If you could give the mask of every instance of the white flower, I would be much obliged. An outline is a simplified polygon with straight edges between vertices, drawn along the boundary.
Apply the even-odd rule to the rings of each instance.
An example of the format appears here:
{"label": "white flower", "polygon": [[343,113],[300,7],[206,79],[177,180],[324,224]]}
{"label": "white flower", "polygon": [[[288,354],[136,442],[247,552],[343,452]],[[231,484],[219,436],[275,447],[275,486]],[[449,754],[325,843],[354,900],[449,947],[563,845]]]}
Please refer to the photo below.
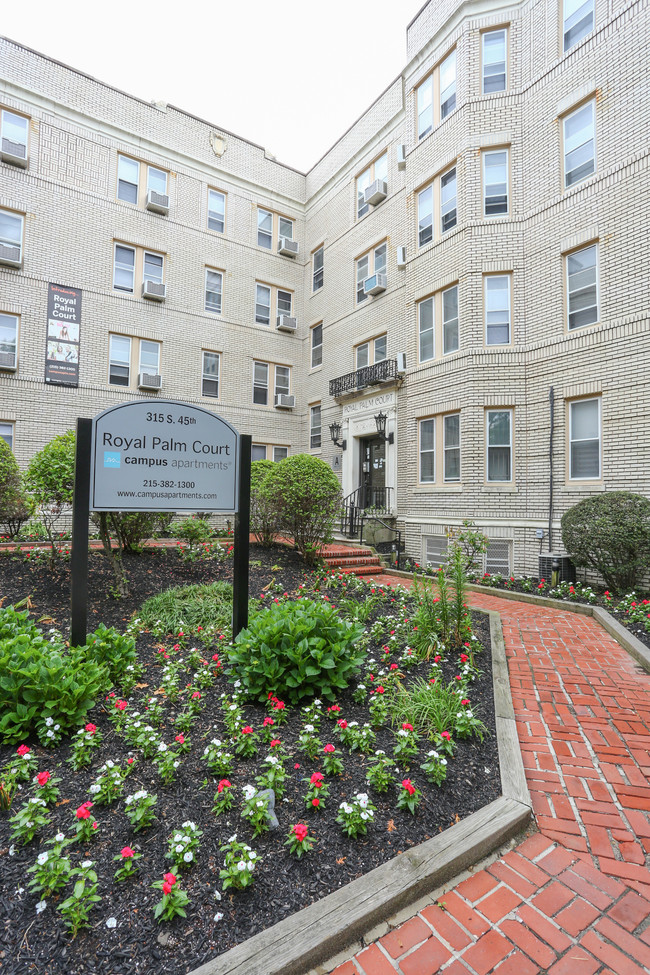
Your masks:
{"label": "white flower", "polygon": [[49,858],[49,854],[46,852],[42,852],[44,853],[39,854],[37,858],[37,861],[39,865],[43,865],[47,862]]}
{"label": "white flower", "polygon": [[443,758],[440,760],[442,765],[447,765],[447,761],[446,758]]}
{"label": "white flower", "polygon": [[232,843],[236,841],[237,837],[237,834],[232,834],[234,835],[230,837],[228,841],[228,843]]}
{"label": "white flower", "polygon": [[360,813],[360,816],[362,820],[366,820],[370,817],[369,816],[368,812],[364,811]]}
{"label": "white flower", "polygon": [[47,732],[46,737],[50,738],[54,738],[55,737],[54,732],[50,730],[50,731]]}
{"label": "white flower", "polygon": [[193,853],[189,851],[184,854],[183,858],[184,862],[188,863],[192,861],[193,859]]}
{"label": "white flower", "polygon": [[473,717],[473,713],[471,710],[467,710],[465,713],[468,718],[472,718]]}
{"label": "white flower", "polygon": [[113,917],[109,917],[106,921],[106,927],[110,929],[114,929],[117,925],[117,920]]}
{"label": "white flower", "polygon": [[192,821],[185,821],[182,825],[183,828],[189,828],[194,831],[197,829],[196,824]]}
{"label": "white flower", "polygon": [[47,905],[47,903],[44,899],[36,904],[36,913],[39,914],[43,911],[44,911]]}
{"label": "white flower", "polygon": [[310,733],[314,732],[314,726],[311,724],[306,724],[304,728],[304,732]]}
{"label": "white flower", "polygon": [[158,750],[161,752],[165,752],[167,750],[167,746],[166,744],[161,742],[158,746]]}
{"label": "white flower", "polygon": [[53,723],[53,719],[51,717],[47,717],[45,720],[45,724],[47,727],[51,727]]}
{"label": "white flower", "polygon": [[54,730],[55,732],[59,730],[60,730],[60,723],[59,725],[58,723],[54,725]]}
{"label": "white flower", "polygon": [[109,768],[113,768],[115,764],[112,760],[108,760],[106,764],[107,767]]}
{"label": "white flower", "polygon": [[9,856],[14,856],[16,852],[14,844],[11,844],[8,852]]}
{"label": "white flower", "polygon": [[221,894],[220,892],[215,890],[214,897],[215,900],[217,901],[221,901]]}
{"label": "white flower", "polygon": [[101,791],[101,787],[99,784],[93,783],[89,788],[89,792],[92,794],[96,794]]}
{"label": "white flower", "polygon": [[245,800],[250,800],[255,794],[257,790],[254,786],[248,784],[243,788],[244,796]]}
{"label": "white flower", "polygon": [[221,912],[217,912],[214,917],[214,921],[217,922],[221,921],[223,917],[223,913]]}
{"label": "white flower", "polygon": [[181,844],[179,844],[175,846],[175,852],[178,853],[182,853],[184,849],[184,846]]}
{"label": "white flower", "polygon": [[241,860],[237,863],[237,870],[239,871],[243,871],[247,869],[247,865],[245,861]]}
{"label": "white flower", "polygon": [[90,867],[93,865],[93,861],[90,861],[86,860],[81,863],[81,867],[85,869]]}
{"label": "white flower", "polygon": [[55,841],[58,842],[62,842],[65,838],[65,834],[61,832],[60,832],[55,835]]}

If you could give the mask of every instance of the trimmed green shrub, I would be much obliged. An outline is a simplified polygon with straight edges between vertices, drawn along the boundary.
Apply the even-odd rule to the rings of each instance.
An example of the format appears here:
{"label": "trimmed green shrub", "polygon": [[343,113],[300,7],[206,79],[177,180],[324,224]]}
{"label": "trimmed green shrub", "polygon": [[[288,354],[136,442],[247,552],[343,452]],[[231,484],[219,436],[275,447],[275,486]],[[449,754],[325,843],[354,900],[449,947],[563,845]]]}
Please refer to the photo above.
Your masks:
{"label": "trimmed green shrub", "polygon": [[10,537],[14,538],[18,533],[22,524],[29,519],[29,512],[24,495],[20,472],[13,452],[4,439],[0,438],[0,524],[5,526]]}
{"label": "trimmed green shrub", "polygon": [[172,522],[174,516],[173,512],[143,512],[108,512],[110,523],[123,551],[138,551],[145,540],[166,534]]}
{"label": "trimmed green shrub", "polygon": [[212,528],[207,520],[197,515],[192,515],[172,524],[170,528],[170,532],[172,537],[186,542],[191,551],[208,542],[213,536]]}
{"label": "trimmed green shrub", "polygon": [[341,488],[336,475],[324,461],[310,455],[300,454],[286,458],[276,465],[277,469],[270,480],[264,481],[264,489],[270,503],[274,503],[280,514],[280,531],[293,540],[297,549],[309,564],[315,563],[324,544],[331,540],[334,523],[340,512],[341,502]]}
{"label": "trimmed green shrub", "polygon": [[56,544],[53,533],[53,527],[65,508],[71,505],[73,498],[76,437],[74,431],[71,430],[54,438],[31,459],[24,477],[25,487],[44,525],[51,548],[51,559],[53,563],[57,556]]}
{"label": "trimmed green shrub", "polygon": [[280,529],[280,511],[277,506],[277,496],[273,488],[273,482],[278,470],[278,463],[271,461],[262,460],[251,463],[251,485],[250,528],[258,543],[265,547],[271,547]]}
{"label": "trimmed green shrub", "polygon": [[562,540],[566,550],[576,566],[595,569],[603,578],[608,588],[617,593],[624,593],[635,588],[644,574],[650,570],[650,500],[643,496],[624,491],[600,493],[584,499],[564,514],[561,521]]}
{"label": "trimmed green shrub", "polygon": [[241,681],[242,693],[263,703],[271,692],[289,703],[296,703],[305,698],[321,698],[333,701],[357,673],[365,656],[360,641],[365,629],[359,624],[345,621],[333,607],[324,602],[302,599],[272,604],[253,618],[246,629],[242,630],[227,653],[229,679]]}

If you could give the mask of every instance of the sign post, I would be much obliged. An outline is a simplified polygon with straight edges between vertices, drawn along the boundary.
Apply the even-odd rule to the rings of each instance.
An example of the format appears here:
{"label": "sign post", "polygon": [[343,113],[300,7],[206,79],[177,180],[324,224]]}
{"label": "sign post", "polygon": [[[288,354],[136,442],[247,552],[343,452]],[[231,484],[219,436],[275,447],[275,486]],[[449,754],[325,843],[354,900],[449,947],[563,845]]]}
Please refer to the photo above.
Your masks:
{"label": "sign post", "polygon": [[241,438],[240,461],[239,494],[238,512],[235,516],[234,535],[233,590],[232,631],[233,640],[248,624],[248,585],[249,563],[250,521],[250,496],[251,450],[252,438],[244,434]]}
{"label": "sign post", "polygon": [[71,646],[82,646],[86,643],[87,631],[88,575],[88,541],[90,466],[90,456],[92,429],[92,419],[77,418],[73,505],[73,515],[71,557],[71,621],[70,642]]}

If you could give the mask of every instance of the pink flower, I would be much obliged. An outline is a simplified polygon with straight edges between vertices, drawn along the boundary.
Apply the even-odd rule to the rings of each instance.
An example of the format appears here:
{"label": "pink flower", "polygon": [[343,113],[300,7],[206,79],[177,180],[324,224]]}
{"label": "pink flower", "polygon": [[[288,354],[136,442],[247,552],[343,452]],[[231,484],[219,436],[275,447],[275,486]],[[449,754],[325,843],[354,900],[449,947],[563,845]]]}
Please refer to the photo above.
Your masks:
{"label": "pink flower", "polygon": [[90,818],[89,808],[85,804],[77,808],[75,816],[79,820],[85,820]]}
{"label": "pink flower", "polygon": [[115,707],[116,710],[123,711],[127,708],[128,704],[127,701],[118,699],[115,703],[114,707]]}
{"label": "pink flower", "polygon": [[245,726],[241,729],[241,733],[244,735],[253,733],[253,728],[250,726]]}
{"label": "pink flower", "polygon": [[467,662],[468,658],[468,655],[463,653],[460,657],[461,662],[463,663]]}
{"label": "pink flower", "polygon": [[175,737],[175,741],[181,745],[185,743],[185,739],[183,734],[180,734]]}
{"label": "pink flower", "polygon": [[449,741],[451,740],[451,736],[449,732],[444,730],[441,734],[441,738],[445,739],[445,740]]}
{"label": "pink flower", "polygon": [[17,754],[22,757],[30,753],[30,748],[24,744],[23,744],[17,748]]}
{"label": "pink flower", "polygon": [[122,858],[127,859],[134,857],[134,853],[133,849],[128,846],[126,846],[120,851]]}
{"label": "pink flower", "polygon": [[301,766],[299,765],[301,764],[297,763],[294,766],[294,770],[299,770]]}
{"label": "pink flower", "polygon": [[334,705],[328,707],[327,711],[329,712],[333,712],[337,713],[341,711],[341,709],[339,705],[338,704],[334,704]]}
{"label": "pink flower", "polygon": [[201,693],[197,691],[195,691],[191,696],[193,700],[196,700],[201,698]]}
{"label": "pink flower", "polygon": [[223,779],[219,781],[217,791],[219,793],[223,793],[224,789],[231,788],[231,783],[228,779]]}
{"label": "pink flower", "polygon": [[275,723],[274,719],[269,716],[268,716],[264,718],[263,722],[263,726],[266,727],[270,727],[274,725]]}
{"label": "pink flower", "polygon": [[462,699],[461,701],[461,705],[465,706],[469,706],[470,704],[470,700],[468,699]]}
{"label": "pink flower", "polygon": [[394,670],[398,669],[398,664],[394,663],[392,663],[389,668],[390,670]]}
{"label": "pink flower", "polygon": [[130,765],[134,763],[134,759],[135,758],[131,757],[127,759],[127,765]]}
{"label": "pink flower", "polygon": [[281,745],[281,740],[279,739],[272,739],[270,743],[270,747],[273,748]]}
{"label": "pink flower", "polygon": [[402,725],[402,729],[407,731],[411,731],[413,730],[413,726],[409,723],[407,722],[403,722]]}
{"label": "pink flower", "polygon": [[324,747],[323,751],[326,753],[333,753],[335,750],[335,746],[332,744],[326,744]]}
{"label": "pink flower", "polygon": [[176,883],[177,878],[173,873],[169,872],[165,873],[163,878],[165,882],[172,886]]}
{"label": "pink flower", "polygon": [[292,829],[298,841],[301,842],[305,839],[308,833],[308,827],[304,824],[300,823],[293,826]]}
{"label": "pink flower", "polygon": [[166,882],[163,882],[162,887],[163,894],[168,895],[170,894],[172,889],[172,885]]}
{"label": "pink flower", "polygon": [[93,723],[88,723],[85,727],[84,729],[87,733],[95,735],[97,728]]}
{"label": "pink flower", "polygon": [[216,662],[217,660],[218,662],[219,658],[218,654],[214,654],[212,657],[212,660]]}
{"label": "pink flower", "polygon": [[344,719],[339,719],[337,723],[339,727],[343,730],[347,729],[348,725],[346,720]]}
{"label": "pink flower", "polygon": [[311,777],[310,782],[313,785],[318,788],[322,787],[324,777],[322,773],[314,772]]}
{"label": "pink flower", "polygon": [[376,689],[376,693],[381,694],[385,693],[385,689],[384,689],[383,685],[378,685]]}
{"label": "pink flower", "polygon": [[273,706],[274,711],[275,710],[281,710],[285,709],[285,703],[279,700],[276,700]]}
{"label": "pink flower", "polygon": [[406,779],[402,781],[403,788],[412,796],[415,792],[415,787],[412,783],[410,779]]}
{"label": "pink flower", "polygon": [[47,771],[45,771],[37,774],[37,782],[39,786],[43,786],[47,784],[47,783],[51,777],[50,773]]}

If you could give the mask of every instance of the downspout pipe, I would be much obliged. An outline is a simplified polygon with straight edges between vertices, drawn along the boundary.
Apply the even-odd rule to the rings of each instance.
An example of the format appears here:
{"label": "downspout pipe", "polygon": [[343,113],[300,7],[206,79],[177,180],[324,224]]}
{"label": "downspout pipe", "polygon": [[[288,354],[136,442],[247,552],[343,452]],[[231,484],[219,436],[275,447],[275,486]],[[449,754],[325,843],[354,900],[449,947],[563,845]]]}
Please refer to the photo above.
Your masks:
{"label": "downspout pipe", "polygon": [[550,434],[549,432],[549,504],[548,527],[548,552],[552,553],[552,527],[553,505],[553,446],[554,424],[554,389],[551,385],[549,389]]}

